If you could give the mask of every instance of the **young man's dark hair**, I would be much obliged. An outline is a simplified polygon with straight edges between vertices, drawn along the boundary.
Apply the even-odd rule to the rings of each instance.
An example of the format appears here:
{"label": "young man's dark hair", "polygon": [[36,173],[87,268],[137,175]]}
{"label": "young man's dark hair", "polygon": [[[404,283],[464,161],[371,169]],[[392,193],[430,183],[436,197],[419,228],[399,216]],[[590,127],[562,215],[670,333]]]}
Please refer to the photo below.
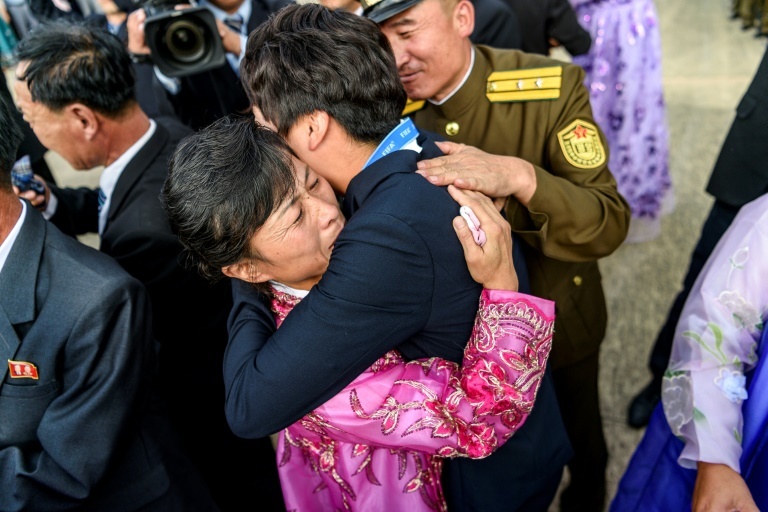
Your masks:
{"label": "young man's dark hair", "polygon": [[260,109],[264,117],[275,125],[279,133],[285,136],[298,119],[315,111],[325,111],[339,123],[351,137],[359,142],[378,144],[398,123],[407,100],[389,43],[372,21],[342,10],[330,10],[320,5],[302,5],[294,4],[281,10],[250,35],[241,67],[241,77],[254,105]]}
{"label": "young man's dark hair", "polygon": [[296,185],[289,149],[280,136],[272,131],[258,126],[251,118],[225,117],[204,129],[183,139],[177,147],[170,161],[169,172],[162,191],[163,204],[173,227],[189,254],[190,262],[206,278],[216,280],[222,277],[222,268],[248,256],[258,256],[250,253],[249,242],[254,233],[267,219],[285,198],[293,195]]}
{"label": "young man's dark hair", "polygon": [[41,103],[53,111],[57,111],[72,103],[80,103],[108,117],[117,118],[129,103],[133,102],[135,97],[134,80],[129,56],[122,42],[106,30],[63,20],[40,25],[17,45],[18,60],[30,62],[23,73],[18,78],[27,82],[33,100]]}
{"label": "young man's dark hair", "polygon": [[0,96],[0,141],[4,141],[0,146],[0,189],[11,191],[11,183],[10,172],[15,160],[16,151],[22,139],[21,131],[12,116],[12,110],[13,106],[9,105],[5,97]]}

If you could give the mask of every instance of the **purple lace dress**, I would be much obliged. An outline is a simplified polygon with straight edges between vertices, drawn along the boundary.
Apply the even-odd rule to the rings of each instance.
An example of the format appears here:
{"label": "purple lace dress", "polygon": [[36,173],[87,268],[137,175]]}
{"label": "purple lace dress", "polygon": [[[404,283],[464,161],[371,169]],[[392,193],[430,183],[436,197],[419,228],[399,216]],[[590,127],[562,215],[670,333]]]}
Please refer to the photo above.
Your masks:
{"label": "purple lace dress", "polygon": [[619,190],[631,205],[632,221],[627,239],[628,243],[647,241],[656,237],[660,231],[660,216],[673,210],[672,188],[668,162],[668,134],[662,84],[661,53],[660,35],[653,0],[570,0],[583,27],[591,33],[593,44],[588,54],[572,58],[573,62],[583,67],[587,74],[585,85],[590,91],[590,97],[595,119],[607,137],[610,155],[609,166],[617,181]]}

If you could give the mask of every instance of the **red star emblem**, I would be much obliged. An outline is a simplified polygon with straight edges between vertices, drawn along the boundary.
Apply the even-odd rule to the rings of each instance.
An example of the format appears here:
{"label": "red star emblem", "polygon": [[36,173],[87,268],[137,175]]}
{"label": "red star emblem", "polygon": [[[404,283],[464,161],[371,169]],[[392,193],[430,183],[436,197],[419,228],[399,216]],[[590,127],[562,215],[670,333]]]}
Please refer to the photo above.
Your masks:
{"label": "red star emblem", "polygon": [[585,138],[587,135],[587,131],[585,127],[579,125],[575,128],[574,128],[573,133],[578,139]]}

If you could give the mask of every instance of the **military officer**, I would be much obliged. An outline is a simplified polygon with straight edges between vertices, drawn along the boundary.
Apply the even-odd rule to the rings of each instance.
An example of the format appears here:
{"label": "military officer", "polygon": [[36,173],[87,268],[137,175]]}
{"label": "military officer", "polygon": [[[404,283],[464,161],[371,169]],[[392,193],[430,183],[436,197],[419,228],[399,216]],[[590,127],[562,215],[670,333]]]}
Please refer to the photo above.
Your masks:
{"label": "military officer", "polygon": [[364,14],[380,24],[394,51],[401,79],[411,101],[405,109],[418,127],[444,135],[449,142],[441,145],[447,156],[419,164],[420,171],[438,186],[453,182],[458,187],[478,189],[493,197],[506,198],[506,213],[515,233],[523,240],[533,293],[556,301],[558,314],[551,360],[562,415],[576,453],[569,463],[570,484],[561,498],[562,510],[603,511],[607,457],[598,400],[598,357],[608,318],[597,260],[612,253],[625,240],[631,212],[607,166],[608,158],[604,135],[594,122],[581,68],[532,54],[472,45],[469,39],[475,16],[468,0],[364,0]]}

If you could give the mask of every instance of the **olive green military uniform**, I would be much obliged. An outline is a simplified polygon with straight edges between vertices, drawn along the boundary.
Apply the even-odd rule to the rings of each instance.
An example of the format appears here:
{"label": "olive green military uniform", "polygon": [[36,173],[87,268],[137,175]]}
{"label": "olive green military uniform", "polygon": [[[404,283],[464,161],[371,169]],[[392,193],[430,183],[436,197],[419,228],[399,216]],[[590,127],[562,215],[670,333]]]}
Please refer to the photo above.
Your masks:
{"label": "olive green military uniform", "polygon": [[741,17],[742,23],[742,28],[746,30],[756,25],[759,35],[768,35],[768,0],[739,0],[733,2],[733,17]]}
{"label": "olive green military uniform", "polygon": [[582,68],[543,57],[515,51],[476,46],[474,66],[465,84],[441,106],[422,101],[409,104],[410,114],[418,127],[443,135],[448,140],[467,144],[492,154],[521,157],[535,166],[537,189],[527,208],[510,197],[506,215],[516,235],[526,242],[525,251],[533,294],[556,301],[557,318],[550,362],[565,424],[576,454],[569,465],[573,487],[566,493],[565,509],[601,511],[605,493],[605,472],[607,453],[603,436],[597,391],[597,364],[600,344],[605,334],[607,314],[597,259],[612,253],[625,240],[630,218],[629,206],[617,190],[615,181],[607,167],[608,157],[604,135],[594,124]]}

